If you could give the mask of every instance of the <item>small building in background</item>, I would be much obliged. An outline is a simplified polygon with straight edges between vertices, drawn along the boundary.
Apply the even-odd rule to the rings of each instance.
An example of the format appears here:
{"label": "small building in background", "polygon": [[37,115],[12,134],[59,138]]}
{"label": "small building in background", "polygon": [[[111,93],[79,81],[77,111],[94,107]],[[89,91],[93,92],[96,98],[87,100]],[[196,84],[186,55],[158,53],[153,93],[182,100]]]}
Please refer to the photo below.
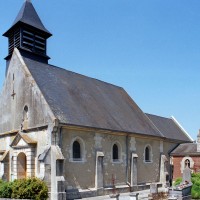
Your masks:
{"label": "small building in background", "polygon": [[197,136],[197,142],[193,143],[187,143],[181,144],[175,149],[171,152],[172,160],[174,168],[173,178],[174,180],[179,177],[182,177],[183,170],[188,166],[192,171],[192,172],[196,173],[200,172],[200,129],[199,132]]}

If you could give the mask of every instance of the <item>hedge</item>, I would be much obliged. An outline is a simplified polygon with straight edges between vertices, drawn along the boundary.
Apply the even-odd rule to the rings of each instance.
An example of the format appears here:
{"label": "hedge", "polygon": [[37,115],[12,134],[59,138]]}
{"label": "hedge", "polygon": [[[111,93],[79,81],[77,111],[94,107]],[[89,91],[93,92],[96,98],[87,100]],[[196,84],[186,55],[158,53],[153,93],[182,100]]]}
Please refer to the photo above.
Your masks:
{"label": "hedge", "polygon": [[27,179],[23,179],[15,180],[12,182],[5,182],[1,180],[0,181],[0,198],[4,198],[21,199],[25,199],[42,200],[46,200],[48,197],[48,190],[47,186],[44,182],[37,178],[29,178]]}

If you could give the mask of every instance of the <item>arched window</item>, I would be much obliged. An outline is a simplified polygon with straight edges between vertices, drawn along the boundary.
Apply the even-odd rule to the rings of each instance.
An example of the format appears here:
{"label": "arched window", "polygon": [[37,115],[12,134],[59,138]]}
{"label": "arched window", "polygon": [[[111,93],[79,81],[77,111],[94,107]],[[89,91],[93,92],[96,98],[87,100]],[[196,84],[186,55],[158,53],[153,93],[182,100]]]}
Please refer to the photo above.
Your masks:
{"label": "arched window", "polygon": [[28,120],[28,106],[25,106],[24,109],[23,114],[23,118],[24,122],[26,120]]}
{"label": "arched window", "polygon": [[151,162],[151,150],[149,146],[148,145],[145,149],[145,153],[144,151],[145,155],[145,162]]}
{"label": "arched window", "polygon": [[187,159],[185,161],[185,169],[186,167],[190,168],[190,161],[191,160]]}
{"label": "arched window", "polygon": [[183,157],[180,163],[181,164],[181,168],[180,169],[182,174],[183,172],[183,171],[187,166],[191,169],[194,169],[195,166],[193,165],[195,164],[193,159],[191,158],[193,157],[188,156],[184,156],[186,157]]}
{"label": "arched window", "polygon": [[117,144],[114,144],[113,146],[112,153],[113,157],[113,161],[118,161],[119,159],[119,150]]}
{"label": "arched window", "polygon": [[86,162],[86,155],[87,151],[85,149],[85,145],[86,147],[84,140],[78,136],[76,137],[74,137],[71,141],[70,146],[69,157],[70,155],[69,160],[71,162]]}
{"label": "arched window", "polygon": [[21,129],[27,129],[28,127],[28,106],[25,106],[23,112],[23,123],[20,125],[22,125]]}
{"label": "arched window", "polygon": [[73,159],[76,160],[81,159],[81,147],[79,142],[78,141],[74,141],[73,146]]}

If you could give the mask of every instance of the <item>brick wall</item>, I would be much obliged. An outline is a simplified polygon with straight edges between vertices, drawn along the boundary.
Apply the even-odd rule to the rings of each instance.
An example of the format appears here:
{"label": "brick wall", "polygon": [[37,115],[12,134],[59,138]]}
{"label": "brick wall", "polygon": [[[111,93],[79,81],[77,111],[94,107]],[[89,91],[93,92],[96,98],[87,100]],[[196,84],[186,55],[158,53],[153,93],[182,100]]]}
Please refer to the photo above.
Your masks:
{"label": "brick wall", "polygon": [[173,163],[174,167],[173,180],[174,180],[179,177],[182,177],[181,168],[181,162],[183,158],[184,157],[173,157]]}
{"label": "brick wall", "polygon": [[192,157],[192,158],[194,161],[194,170],[193,168],[194,172],[198,172],[199,174],[200,170],[200,156],[195,156],[197,157]]}
{"label": "brick wall", "polygon": [[[182,156],[176,156],[178,157],[173,157],[173,163],[174,167],[173,180],[174,180],[179,177],[182,177],[181,168],[181,162],[184,157]],[[200,172],[200,156],[189,156],[193,159],[194,163],[194,167],[191,169],[195,172]]]}

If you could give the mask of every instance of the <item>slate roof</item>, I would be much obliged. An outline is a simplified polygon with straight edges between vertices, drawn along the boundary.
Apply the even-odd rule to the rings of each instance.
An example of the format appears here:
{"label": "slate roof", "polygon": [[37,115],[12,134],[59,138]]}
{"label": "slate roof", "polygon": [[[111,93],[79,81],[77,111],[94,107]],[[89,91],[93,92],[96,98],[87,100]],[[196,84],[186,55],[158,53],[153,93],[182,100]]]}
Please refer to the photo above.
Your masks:
{"label": "slate roof", "polygon": [[148,117],[158,129],[164,136],[165,137],[169,139],[177,140],[187,142],[192,142],[190,138],[187,135],[175,121],[171,118],[167,118],[150,114],[146,114]]}
{"label": "slate roof", "polygon": [[23,23],[31,26],[44,32],[49,36],[53,35],[45,28],[45,27],[39,17],[36,11],[31,2],[27,0],[28,1],[25,1],[18,14],[11,28],[5,33],[4,34],[5,37],[12,28],[13,30],[13,27],[20,23]]}
{"label": "slate roof", "polygon": [[36,145],[37,143],[38,142],[34,140],[27,135],[23,133],[19,132],[18,133],[14,138],[10,145],[11,146],[13,146],[17,144],[21,138],[28,144],[31,144]]}
{"label": "slate roof", "polygon": [[3,162],[7,156],[9,152],[10,151],[5,151],[4,153],[0,158],[0,162]]}
{"label": "slate roof", "polygon": [[21,134],[22,139],[28,144],[37,144],[37,141],[34,140],[27,135],[25,134]]}
{"label": "slate roof", "polygon": [[176,149],[171,152],[171,155],[176,156],[184,156],[189,155],[187,156],[194,155],[200,155],[200,152],[197,152],[197,143],[183,143],[185,144],[180,144]]}
{"label": "slate roof", "polygon": [[163,137],[154,126],[148,118],[130,97],[123,88],[91,78],[60,68],[47,64],[38,62],[24,57],[23,59],[44,96],[55,116],[60,122],[65,124],[96,128],[115,131],[134,133]]}

